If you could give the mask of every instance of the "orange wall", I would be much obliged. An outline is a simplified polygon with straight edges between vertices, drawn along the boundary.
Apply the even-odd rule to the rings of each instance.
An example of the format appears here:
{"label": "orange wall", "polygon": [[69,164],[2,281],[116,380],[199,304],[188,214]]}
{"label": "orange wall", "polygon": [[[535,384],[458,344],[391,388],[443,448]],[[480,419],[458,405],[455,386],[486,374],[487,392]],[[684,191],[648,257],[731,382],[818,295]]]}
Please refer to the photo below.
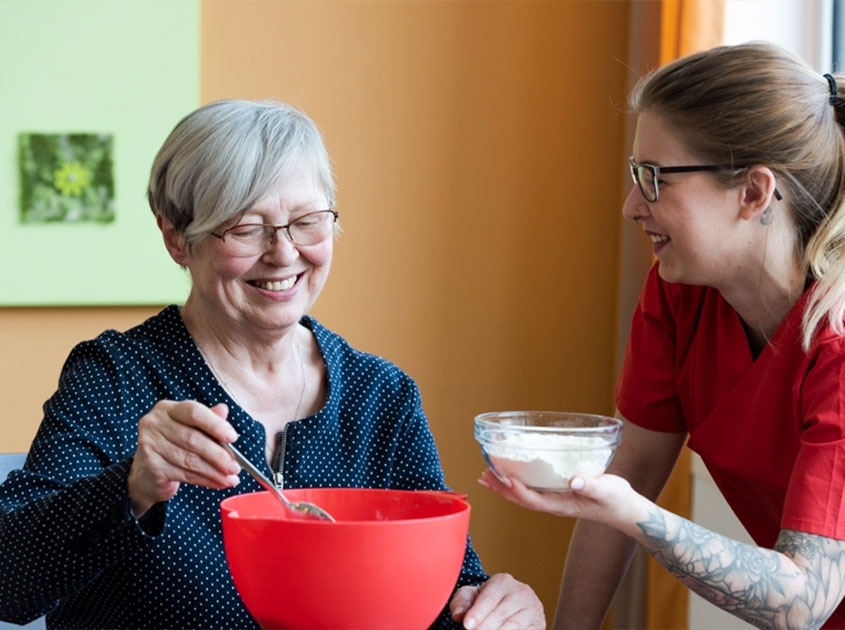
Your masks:
{"label": "orange wall", "polygon": [[[612,386],[615,376],[616,307],[622,170],[626,153],[623,104],[627,78],[628,2],[580,1],[496,2],[203,0],[201,4],[201,99],[206,101],[221,97],[278,97],[306,110],[324,130],[337,174],[343,232],[337,245],[334,272],[313,314],[359,347],[394,360],[417,379],[451,486],[470,495],[473,539],[489,571],[507,571],[536,587],[551,617],[572,522],[515,508],[474,483],[484,464],[472,437],[473,414],[494,409],[542,408],[612,413]],[[0,451],[25,450],[36,429],[42,401],[54,389],[60,365],[73,344],[108,327],[127,328],[157,309],[154,308],[0,309],[0,371],[6,415]]]}
{"label": "orange wall", "polygon": [[481,411],[510,408],[548,408],[610,412],[614,364],[614,336],[621,166],[624,161],[624,117],[617,111],[626,90],[627,2],[287,2],[204,0],[202,7],[202,100],[234,96],[282,98],[308,111],[322,127],[336,164],[342,227],[332,276],[315,314],[357,345],[395,360],[418,380],[451,485],[471,495],[473,538],[489,571],[509,571],[538,588],[550,612],[553,608],[571,522],[515,508],[474,483],[484,464],[472,437],[472,416]]}
{"label": "orange wall", "polygon": [[18,452],[27,450],[41,420],[41,404],[55,391],[63,362],[74,345],[84,339],[92,338],[107,328],[123,330],[141,321],[160,309],[149,307],[112,307],[104,308],[87,307],[79,308],[0,308],[0,393],[2,397],[5,417],[0,434],[0,452]]}

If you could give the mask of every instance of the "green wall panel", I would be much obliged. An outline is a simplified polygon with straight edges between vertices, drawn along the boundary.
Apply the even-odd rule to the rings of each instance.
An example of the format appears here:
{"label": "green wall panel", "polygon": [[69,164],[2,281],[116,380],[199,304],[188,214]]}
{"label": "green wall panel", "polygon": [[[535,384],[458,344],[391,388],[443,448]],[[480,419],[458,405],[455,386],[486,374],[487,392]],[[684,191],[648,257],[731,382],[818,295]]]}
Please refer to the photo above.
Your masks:
{"label": "green wall panel", "polygon": [[[143,305],[182,302],[190,285],[186,273],[170,260],[145,199],[146,182],[154,154],[176,121],[199,104],[199,0],[0,0],[0,239],[0,306],[105,305]],[[55,221],[24,224],[21,220],[21,180],[18,159],[19,134],[105,134],[111,136],[115,218],[110,221]]]}

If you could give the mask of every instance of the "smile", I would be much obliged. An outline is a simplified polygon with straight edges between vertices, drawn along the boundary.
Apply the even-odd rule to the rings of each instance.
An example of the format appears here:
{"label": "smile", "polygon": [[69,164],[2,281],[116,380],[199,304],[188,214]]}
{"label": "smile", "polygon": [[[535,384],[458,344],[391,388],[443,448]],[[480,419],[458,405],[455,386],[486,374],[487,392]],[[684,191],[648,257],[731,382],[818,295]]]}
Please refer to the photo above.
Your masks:
{"label": "smile", "polygon": [[649,236],[654,244],[657,244],[669,241],[670,240],[668,236],[664,235],[650,234]]}
{"label": "smile", "polygon": [[279,281],[257,281],[251,282],[252,285],[265,290],[272,291],[284,291],[293,287],[297,280],[297,276],[292,276],[292,277]]}

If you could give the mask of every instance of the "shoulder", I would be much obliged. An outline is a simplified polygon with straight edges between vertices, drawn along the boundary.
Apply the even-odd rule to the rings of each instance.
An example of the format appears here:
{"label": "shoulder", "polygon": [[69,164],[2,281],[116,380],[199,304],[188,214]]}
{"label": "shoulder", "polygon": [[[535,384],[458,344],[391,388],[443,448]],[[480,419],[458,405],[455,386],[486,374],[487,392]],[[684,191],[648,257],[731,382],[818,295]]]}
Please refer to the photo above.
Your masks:
{"label": "shoulder", "polygon": [[107,356],[117,363],[126,360],[136,360],[143,355],[154,356],[176,352],[183,350],[190,338],[182,322],[178,306],[171,305],[139,324],[125,331],[109,329],[102,332],[96,337],[79,343],[73,348],[67,362],[72,363],[90,357]]}
{"label": "shoulder", "polygon": [[371,387],[375,384],[404,388],[416,388],[414,381],[405,371],[389,360],[381,356],[355,348],[343,337],[327,328],[310,316],[305,316],[301,323],[312,331],[321,350],[329,372],[332,378],[342,377],[346,382],[353,381],[366,384]]}

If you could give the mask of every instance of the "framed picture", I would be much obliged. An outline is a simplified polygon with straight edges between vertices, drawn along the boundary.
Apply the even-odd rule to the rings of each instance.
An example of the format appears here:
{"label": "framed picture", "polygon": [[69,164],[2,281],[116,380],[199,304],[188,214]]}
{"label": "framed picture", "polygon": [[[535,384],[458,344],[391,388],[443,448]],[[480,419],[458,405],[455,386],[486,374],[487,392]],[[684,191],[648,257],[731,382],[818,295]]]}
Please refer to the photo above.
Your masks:
{"label": "framed picture", "polygon": [[19,219],[21,223],[78,222],[90,221],[106,223],[114,221],[115,213],[112,134],[82,133],[54,134],[23,133],[18,135],[18,145],[20,184],[20,198]]}

